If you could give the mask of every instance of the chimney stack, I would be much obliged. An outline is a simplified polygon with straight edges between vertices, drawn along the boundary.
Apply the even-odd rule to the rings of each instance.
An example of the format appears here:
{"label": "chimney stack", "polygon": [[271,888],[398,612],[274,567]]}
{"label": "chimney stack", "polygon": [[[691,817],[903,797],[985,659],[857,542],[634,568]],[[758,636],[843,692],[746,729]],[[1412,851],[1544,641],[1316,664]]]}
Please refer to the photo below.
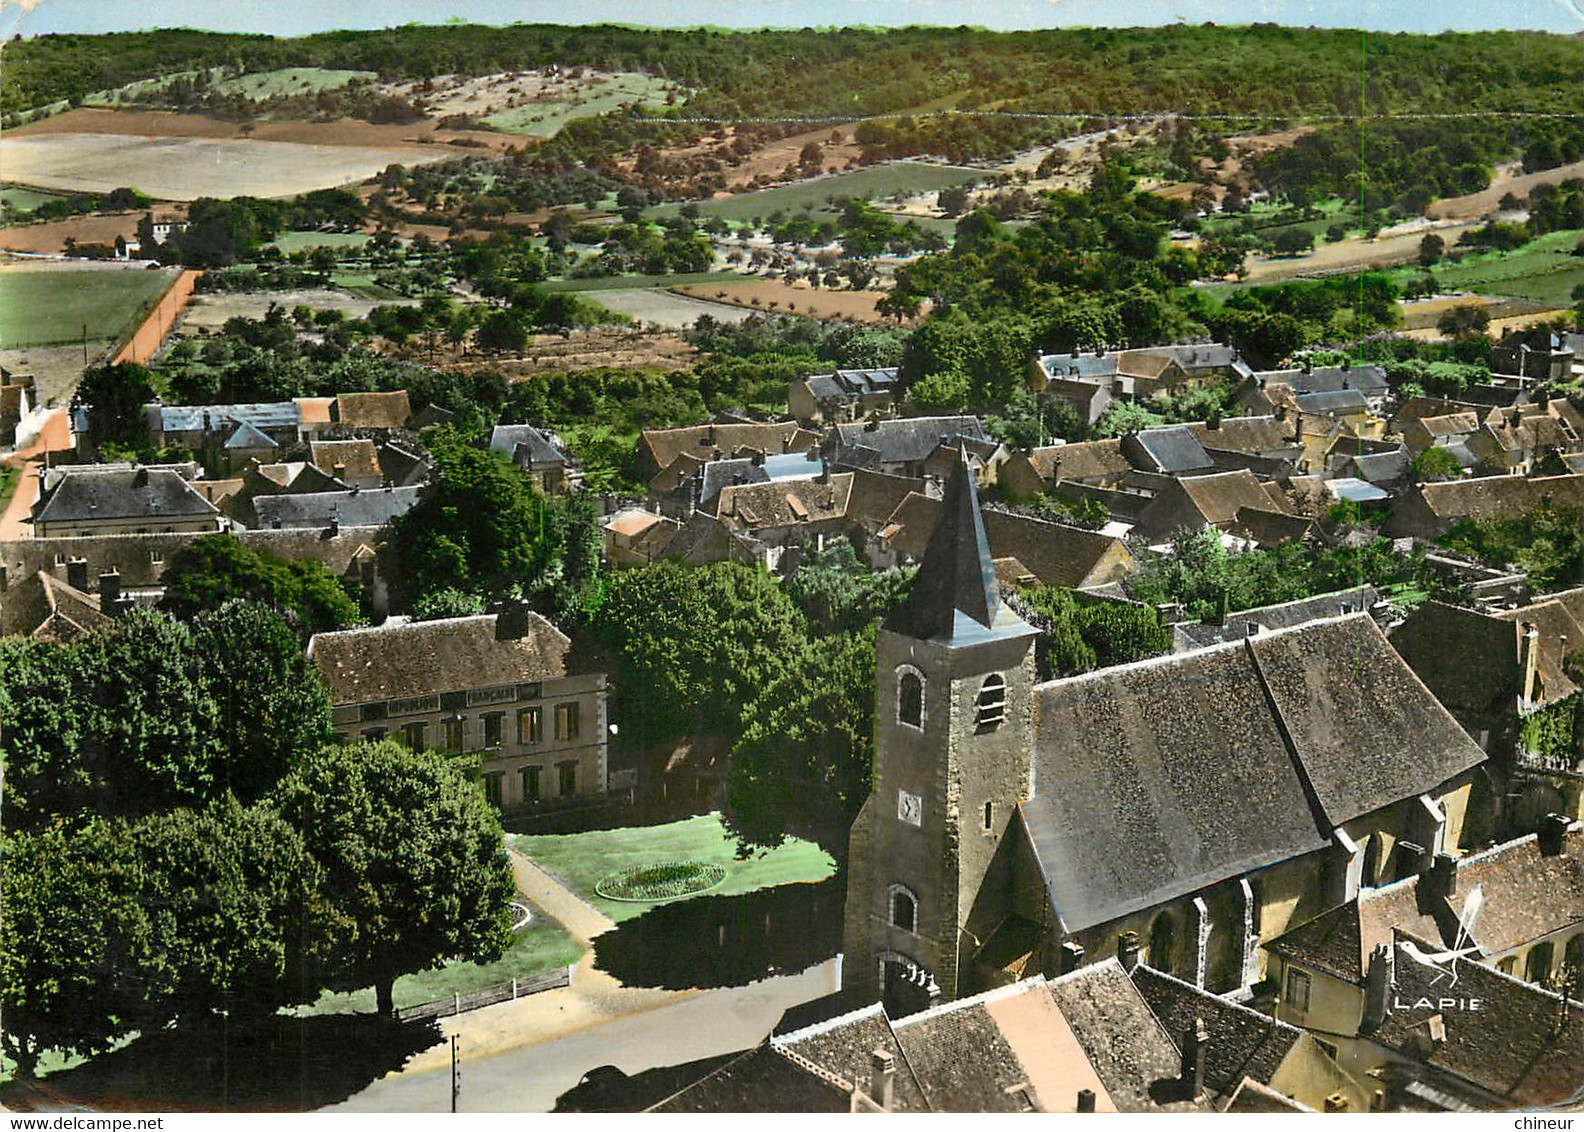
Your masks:
{"label": "chimney stack", "polygon": [[510,640],[521,639],[528,631],[531,620],[531,611],[527,602],[519,600],[506,600],[496,611],[495,635],[497,640]]}
{"label": "chimney stack", "polygon": [[1076,1112],[1081,1113],[1095,1113],[1096,1097],[1093,1090],[1085,1088],[1077,1091]]}
{"label": "chimney stack", "polygon": [[1571,824],[1565,815],[1558,813],[1549,813],[1542,821],[1538,834],[1538,845],[1542,855],[1552,857],[1560,855],[1563,850],[1567,833]]}
{"label": "chimney stack", "polygon": [[1204,1090],[1206,1057],[1210,1036],[1202,1017],[1196,1017],[1192,1028],[1186,1032],[1182,1047],[1181,1086],[1186,1099],[1197,1098]]}
{"label": "chimney stack", "polygon": [[1124,931],[1118,939],[1118,958],[1124,969],[1131,974],[1139,964],[1141,948],[1136,931]]}
{"label": "chimney stack", "polygon": [[1390,999],[1394,983],[1394,952],[1391,944],[1380,944],[1371,953],[1365,981],[1365,1001],[1360,1030],[1372,1031],[1380,1026],[1389,1012]]}
{"label": "chimney stack", "polygon": [[1328,1113],[1346,1112],[1349,1107],[1348,1100],[1345,1094],[1339,1091],[1328,1095],[1324,1102],[1324,1111]]}
{"label": "chimney stack", "polygon": [[1061,945],[1060,952],[1060,973],[1065,974],[1078,969],[1083,963],[1085,952],[1083,946],[1074,940],[1068,940]]}
{"label": "chimney stack", "polygon": [[1457,859],[1451,854],[1443,852],[1435,855],[1429,870],[1421,877],[1420,884],[1432,896],[1449,899],[1455,895],[1457,887],[1458,873]]}
{"label": "chimney stack", "polygon": [[884,1049],[875,1049],[871,1056],[870,1097],[884,1112],[892,1111],[894,1100],[895,1058],[889,1051]]}
{"label": "chimney stack", "polygon": [[67,581],[69,585],[83,592],[87,592],[89,587],[88,576],[88,563],[86,559],[74,557],[67,561]]}
{"label": "chimney stack", "polygon": [[347,467],[345,463],[339,461],[333,464],[333,474],[335,478],[343,480],[345,479]]}
{"label": "chimney stack", "polygon": [[121,582],[119,572],[115,569],[99,574],[98,583],[101,610],[107,614],[111,613],[121,596]]}

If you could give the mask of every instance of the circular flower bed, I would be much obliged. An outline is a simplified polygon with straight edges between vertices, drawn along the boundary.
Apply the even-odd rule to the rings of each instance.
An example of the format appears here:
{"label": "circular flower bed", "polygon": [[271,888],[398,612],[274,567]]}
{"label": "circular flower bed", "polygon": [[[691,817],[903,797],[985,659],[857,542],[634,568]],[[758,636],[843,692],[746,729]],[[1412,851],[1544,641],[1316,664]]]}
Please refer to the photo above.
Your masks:
{"label": "circular flower bed", "polygon": [[726,875],[725,868],[716,864],[693,861],[681,861],[637,866],[605,877],[595,885],[596,894],[609,899],[621,901],[650,902],[673,899],[702,892],[723,883]]}

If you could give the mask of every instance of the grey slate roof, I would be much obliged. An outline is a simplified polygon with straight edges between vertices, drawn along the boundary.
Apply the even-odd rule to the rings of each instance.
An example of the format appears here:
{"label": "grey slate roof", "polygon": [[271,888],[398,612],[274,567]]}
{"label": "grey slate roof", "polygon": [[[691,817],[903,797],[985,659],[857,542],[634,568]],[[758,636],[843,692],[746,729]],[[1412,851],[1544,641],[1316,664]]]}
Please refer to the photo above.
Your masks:
{"label": "grey slate roof", "polygon": [[157,421],[160,432],[215,431],[224,429],[233,423],[244,423],[259,428],[285,428],[299,426],[301,417],[296,402],[287,401],[278,403],[257,403],[204,406],[157,406]]}
{"label": "grey slate roof", "polygon": [[59,469],[57,481],[39,504],[33,516],[36,522],[52,523],[115,519],[186,520],[219,515],[218,509],[193,488],[186,478],[169,468],[137,467],[85,470],[76,471],[68,467]]}
{"label": "grey slate roof", "polygon": [[277,442],[262,432],[248,421],[242,421],[223,445],[227,449],[273,449],[278,447]]}
{"label": "grey slate roof", "polygon": [[1155,466],[1146,470],[1158,470],[1164,473],[1173,474],[1209,469],[1215,464],[1192,430],[1184,426],[1142,430],[1136,434],[1135,440]]}
{"label": "grey slate roof", "polygon": [[260,527],[304,528],[329,526],[334,521],[343,526],[377,526],[387,523],[417,505],[421,487],[411,486],[340,491],[325,491],[297,494],[262,495],[254,498],[253,505]]}
{"label": "grey slate roof", "polygon": [[1419,683],[1367,615],[1353,615],[1189,653],[1130,664],[1043,685],[1037,689],[1033,795],[1019,807],[1056,910],[1066,930],[1077,931],[1187,895],[1210,884],[1322,848],[1333,828],[1354,817],[1433,789],[1482,761],[1484,754]]}
{"label": "grey slate roof", "polygon": [[1334,367],[1315,369],[1306,373],[1302,371],[1290,371],[1283,376],[1296,394],[1331,393],[1346,389],[1359,391],[1367,397],[1384,395],[1389,389],[1389,384],[1383,367],[1376,365],[1365,365],[1348,368]]}
{"label": "grey slate roof", "polygon": [[812,478],[821,473],[823,463],[816,448],[806,453],[769,454],[758,460],[752,457],[745,457],[710,461],[700,469],[701,482],[698,503],[702,507],[715,498],[723,487],[735,484],[751,484]]}
{"label": "grey slate roof", "polygon": [[804,380],[809,390],[818,400],[847,400],[870,394],[888,392],[896,387],[898,372],[896,367],[868,369],[846,369],[827,374],[812,375]]}
{"label": "grey slate roof", "polygon": [[491,432],[490,450],[503,453],[509,458],[516,460],[519,446],[527,445],[527,460],[534,464],[550,463],[565,464],[567,459],[541,431],[528,424],[496,426]]}
{"label": "grey slate roof", "polygon": [[1318,392],[1298,395],[1293,400],[1300,412],[1309,413],[1363,412],[1367,407],[1365,395],[1357,390],[1338,390],[1333,392]]}
{"label": "grey slate roof", "polygon": [[1336,617],[1345,613],[1366,612],[1381,599],[1381,593],[1371,584],[1228,614],[1221,624],[1207,623],[1188,623],[1174,626],[1176,632],[1199,647],[1247,638],[1252,630],[1272,630],[1296,627],[1312,621]]}
{"label": "grey slate roof", "polygon": [[[938,416],[889,419],[877,422],[838,424],[834,429],[839,447],[838,462],[867,466],[870,462],[895,463],[923,462],[944,439],[960,436],[978,440],[988,439],[979,420],[973,416]],[[866,450],[874,455],[866,457],[861,453],[849,455],[851,449]]]}

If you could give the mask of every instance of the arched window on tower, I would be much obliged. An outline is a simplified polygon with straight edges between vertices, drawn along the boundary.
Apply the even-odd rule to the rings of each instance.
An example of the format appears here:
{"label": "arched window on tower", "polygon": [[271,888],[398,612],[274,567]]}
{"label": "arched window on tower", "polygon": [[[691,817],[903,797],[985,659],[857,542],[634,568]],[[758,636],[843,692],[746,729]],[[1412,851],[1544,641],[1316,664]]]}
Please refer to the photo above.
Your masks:
{"label": "arched window on tower", "polygon": [[1000,674],[991,674],[985,678],[979,693],[977,709],[977,726],[983,729],[996,727],[1003,721],[1005,712],[1006,682]]}
{"label": "arched window on tower", "polygon": [[1160,913],[1151,925],[1148,947],[1148,964],[1157,971],[1170,974],[1172,968],[1172,956],[1174,937],[1172,921],[1168,913]]}
{"label": "arched window on tower", "polygon": [[918,920],[917,897],[905,886],[893,884],[889,890],[889,918],[891,925],[911,933],[916,933]]}
{"label": "arched window on tower", "polygon": [[901,724],[922,730],[924,715],[924,682],[921,672],[911,667],[904,667],[899,670],[897,710],[897,720]]}

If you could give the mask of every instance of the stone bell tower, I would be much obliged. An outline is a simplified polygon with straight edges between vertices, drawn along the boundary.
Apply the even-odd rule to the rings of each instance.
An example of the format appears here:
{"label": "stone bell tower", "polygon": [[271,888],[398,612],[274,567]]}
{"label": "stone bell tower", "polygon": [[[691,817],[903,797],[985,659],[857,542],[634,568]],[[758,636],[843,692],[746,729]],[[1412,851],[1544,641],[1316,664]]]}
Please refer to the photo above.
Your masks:
{"label": "stone bell tower", "polygon": [[890,615],[877,633],[876,737],[872,789],[850,834],[843,967],[843,986],[864,1001],[882,998],[894,1017],[964,993],[972,982],[968,968],[980,941],[996,924],[970,922],[970,914],[994,919],[977,897],[1016,804],[1028,796],[1033,725],[1034,630],[1001,601],[971,469],[963,455],[952,472],[939,517],[907,601]]}

